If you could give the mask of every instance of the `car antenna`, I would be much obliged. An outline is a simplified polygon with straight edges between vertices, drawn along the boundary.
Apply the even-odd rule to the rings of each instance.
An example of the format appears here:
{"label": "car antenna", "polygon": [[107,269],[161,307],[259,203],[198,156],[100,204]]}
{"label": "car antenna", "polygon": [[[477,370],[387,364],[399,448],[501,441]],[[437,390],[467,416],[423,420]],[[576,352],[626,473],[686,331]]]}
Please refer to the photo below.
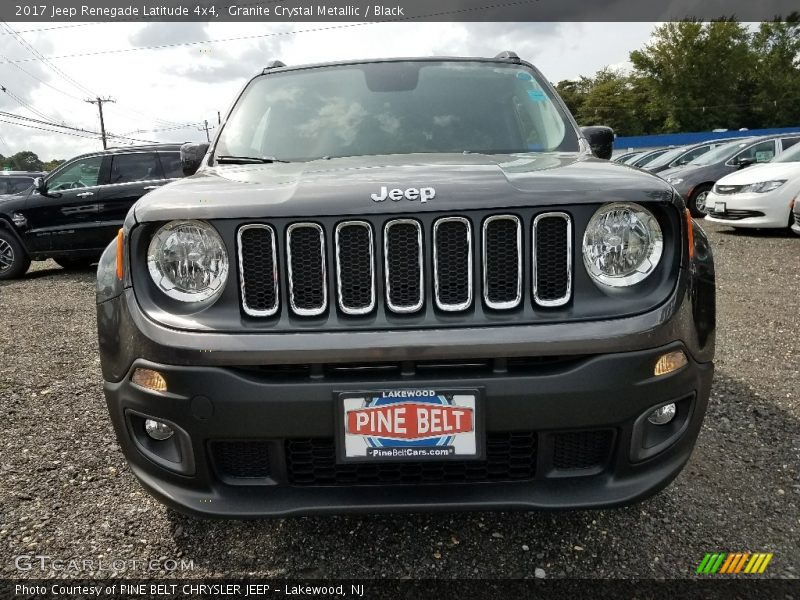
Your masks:
{"label": "car antenna", "polygon": [[495,59],[506,60],[517,63],[521,62],[518,55],[515,52],[506,50],[501,52],[494,57]]}
{"label": "car antenna", "polygon": [[262,74],[266,74],[270,70],[278,68],[285,67],[286,64],[279,60],[274,60],[267,63],[267,64],[263,69]]}

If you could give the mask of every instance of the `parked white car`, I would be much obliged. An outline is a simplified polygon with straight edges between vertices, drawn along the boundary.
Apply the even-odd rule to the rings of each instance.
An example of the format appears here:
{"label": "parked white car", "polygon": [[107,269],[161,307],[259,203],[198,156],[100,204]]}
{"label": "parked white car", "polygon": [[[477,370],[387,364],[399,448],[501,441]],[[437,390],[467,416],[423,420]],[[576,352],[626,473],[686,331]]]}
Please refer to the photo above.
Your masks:
{"label": "parked white car", "polygon": [[800,144],[796,144],[767,163],[752,166],[730,174],[718,180],[706,198],[705,209],[707,213],[706,220],[739,228],[787,228],[793,224],[792,207],[796,198],[800,197]]}

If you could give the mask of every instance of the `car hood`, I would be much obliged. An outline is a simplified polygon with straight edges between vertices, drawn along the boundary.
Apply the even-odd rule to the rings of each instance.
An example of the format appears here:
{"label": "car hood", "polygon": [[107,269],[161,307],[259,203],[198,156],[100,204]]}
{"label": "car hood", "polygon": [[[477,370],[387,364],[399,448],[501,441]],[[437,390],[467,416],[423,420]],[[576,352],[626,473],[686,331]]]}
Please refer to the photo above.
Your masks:
{"label": "car hood", "polygon": [[687,178],[702,172],[715,165],[684,165],[663,170],[657,174],[664,179],[670,177],[676,177]]}
{"label": "car hood", "polygon": [[800,176],[800,162],[788,162],[784,163],[770,163],[755,165],[748,167],[730,174],[720,179],[717,183],[723,185],[745,185],[765,181],[784,179],[789,180]]}
{"label": "car hood", "polygon": [[[177,181],[147,194],[136,204],[135,217],[139,222],[191,218],[249,218],[341,215],[476,209],[621,201],[670,201],[672,188],[656,176],[625,166],[578,153],[494,154],[422,154],[349,157],[287,164],[225,165],[203,168],[194,176]],[[419,200],[373,201],[371,196],[383,189],[435,188],[435,197],[422,204]]]}

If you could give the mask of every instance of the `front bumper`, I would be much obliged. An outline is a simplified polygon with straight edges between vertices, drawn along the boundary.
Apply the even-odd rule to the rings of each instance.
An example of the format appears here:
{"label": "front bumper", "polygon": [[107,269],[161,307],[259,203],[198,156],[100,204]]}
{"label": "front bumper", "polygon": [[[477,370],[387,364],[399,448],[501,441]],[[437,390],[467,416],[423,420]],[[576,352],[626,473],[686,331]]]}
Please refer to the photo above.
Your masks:
{"label": "front bumper", "polygon": [[[711,191],[708,195],[706,201],[706,218],[711,222],[742,228],[784,228],[788,225],[791,212],[791,198],[782,198],[782,189],[777,191],[763,194],[755,193],[721,195]],[[726,213],[718,212],[714,210],[717,203],[725,203]]]}
{"label": "front bumper", "polygon": [[[653,366],[662,353],[685,346],[678,342],[641,351],[586,356],[504,372],[387,376],[300,376],[214,366],[173,366],[137,360],[123,380],[104,384],[108,405],[120,444],[134,474],[153,495],[178,510],[198,515],[245,517],[360,511],[521,508],[532,509],[579,508],[620,505],[634,502],[660,490],[676,476],[691,454],[707,405],[713,371],[712,363],[698,363],[690,356],[688,365],[669,375],[653,377]],[[523,435],[532,440],[528,455],[532,465],[522,478],[490,475],[497,465],[487,467],[488,477],[470,482],[455,480],[409,485],[397,480],[364,483],[330,474],[339,472],[326,455],[326,444],[336,436],[335,399],[345,390],[416,388],[478,388],[484,396],[486,436]],[[653,427],[643,419],[654,407],[678,400],[680,409],[670,438],[655,455],[642,459],[642,427]],[[265,460],[268,470],[257,477],[230,477],[229,461],[221,463],[214,446],[216,442],[258,442],[263,455],[234,456],[234,461]],[[142,417],[155,417],[172,423],[177,429],[172,451],[165,454],[177,463],[163,463],[158,448],[143,438]],[[130,383],[130,375],[135,367],[155,368],[164,374],[169,392],[152,392]],[[294,473],[290,454],[299,443],[316,461],[312,477]],[[597,447],[601,438],[606,445],[591,455],[592,464],[580,464],[581,449],[573,446],[586,439]],[[579,459],[565,465],[564,445]]]}

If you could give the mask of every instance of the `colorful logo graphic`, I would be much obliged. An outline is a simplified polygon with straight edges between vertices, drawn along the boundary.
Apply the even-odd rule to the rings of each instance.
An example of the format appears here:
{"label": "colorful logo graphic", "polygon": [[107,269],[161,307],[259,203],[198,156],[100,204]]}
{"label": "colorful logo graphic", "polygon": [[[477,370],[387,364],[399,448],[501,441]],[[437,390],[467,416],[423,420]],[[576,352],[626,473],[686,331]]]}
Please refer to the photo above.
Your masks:
{"label": "colorful logo graphic", "polygon": [[[460,455],[476,455],[475,420],[475,394],[445,393],[432,390],[388,390],[364,397],[353,397],[344,399],[345,456],[364,456],[376,458],[395,458],[442,457]],[[403,448],[407,452],[397,452]]]}
{"label": "colorful logo graphic", "polygon": [[765,572],[767,566],[773,557],[773,553],[760,553],[741,552],[737,553],[707,553],[697,568],[696,573],[701,574],[736,574],[740,573],[749,574],[761,574]]}

